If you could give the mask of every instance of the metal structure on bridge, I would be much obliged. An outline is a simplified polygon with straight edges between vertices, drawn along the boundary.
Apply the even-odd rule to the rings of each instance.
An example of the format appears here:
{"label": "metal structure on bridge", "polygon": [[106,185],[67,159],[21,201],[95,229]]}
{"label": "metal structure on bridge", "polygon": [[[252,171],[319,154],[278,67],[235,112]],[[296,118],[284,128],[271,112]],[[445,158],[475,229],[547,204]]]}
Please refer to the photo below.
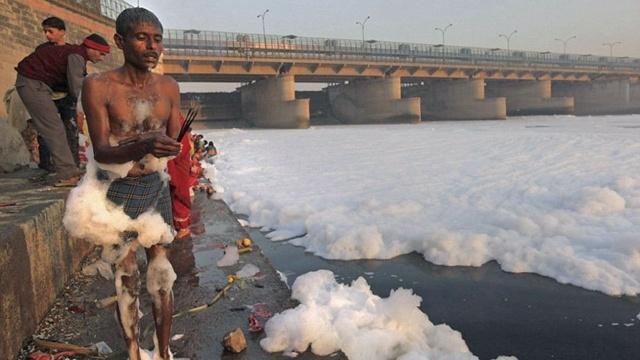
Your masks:
{"label": "metal structure on bridge", "polygon": [[405,83],[423,78],[473,78],[527,80],[533,79],[587,81],[606,76],[640,77],[640,59],[623,57],[598,56],[456,46],[449,46],[369,40],[364,42],[358,40],[272,35],[193,30],[165,30],[165,43],[164,72],[182,81],[244,81],[287,73],[295,76],[297,81],[333,82],[355,77],[400,76]]}
{"label": "metal structure on bridge", "polygon": [[[403,82],[413,82],[431,78],[456,78],[502,80],[548,80],[589,81],[595,79],[617,77],[636,78],[640,77],[640,58],[604,56],[529,51],[505,49],[367,40],[337,39],[289,35],[255,34],[197,30],[183,30],[167,29],[164,34],[165,52],[163,71],[181,81],[218,81],[243,82],[283,74],[295,75],[296,81],[341,82],[350,78],[396,76],[401,78]],[[99,3],[101,13],[114,20],[121,11],[134,6],[123,0],[92,0]]]}

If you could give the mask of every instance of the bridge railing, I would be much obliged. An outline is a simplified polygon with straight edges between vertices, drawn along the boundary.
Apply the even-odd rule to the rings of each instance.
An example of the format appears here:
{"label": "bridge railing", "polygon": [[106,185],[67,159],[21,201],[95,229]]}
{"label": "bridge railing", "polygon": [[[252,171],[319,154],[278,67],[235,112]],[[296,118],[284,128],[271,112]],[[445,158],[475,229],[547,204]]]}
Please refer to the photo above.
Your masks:
{"label": "bridge railing", "polygon": [[115,20],[120,13],[124,10],[134,6],[123,0],[99,0],[101,13],[102,15]]}
{"label": "bridge railing", "polygon": [[177,55],[200,56],[242,57],[249,59],[258,58],[270,58],[368,61],[390,63],[424,63],[443,62],[448,64],[505,65],[519,65],[531,67],[569,67],[591,69],[614,69],[640,72],[640,58],[616,57],[513,50],[441,45],[379,41],[372,40],[363,42],[358,40],[300,37],[294,35],[250,34],[227,32],[165,29],[164,37],[165,53]]}

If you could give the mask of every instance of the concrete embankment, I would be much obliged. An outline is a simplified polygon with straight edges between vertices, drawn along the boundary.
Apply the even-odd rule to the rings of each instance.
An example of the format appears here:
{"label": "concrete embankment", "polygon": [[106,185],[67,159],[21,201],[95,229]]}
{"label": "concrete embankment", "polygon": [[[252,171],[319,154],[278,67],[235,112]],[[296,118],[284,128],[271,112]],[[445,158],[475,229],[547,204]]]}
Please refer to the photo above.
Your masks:
{"label": "concrete embankment", "polygon": [[91,247],[88,243],[68,237],[62,226],[65,199],[69,189],[49,188],[28,179],[41,173],[34,170],[24,170],[14,173],[0,175],[0,288],[2,292],[0,299],[0,359],[12,359],[18,351],[24,338],[31,335],[46,314],[56,298]]}

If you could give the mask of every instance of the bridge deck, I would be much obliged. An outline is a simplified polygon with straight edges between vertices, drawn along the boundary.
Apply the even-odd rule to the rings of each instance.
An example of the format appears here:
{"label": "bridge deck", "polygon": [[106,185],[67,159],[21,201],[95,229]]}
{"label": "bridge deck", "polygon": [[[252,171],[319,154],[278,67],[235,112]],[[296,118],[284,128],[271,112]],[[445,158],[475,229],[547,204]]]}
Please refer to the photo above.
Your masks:
{"label": "bridge deck", "polygon": [[200,81],[242,81],[285,73],[293,74],[301,81],[315,81],[330,82],[355,77],[401,76],[404,81],[414,81],[423,78],[458,78],[481,77],[491,79],[541,79],[585,81],[604,76],[640,77],[640,59],[629,58],[553,53],[498,49],[375,41],[365,41],[303,37],[292,35],[281,36],[193,30],[165,30],[165,72],[181,80]]}

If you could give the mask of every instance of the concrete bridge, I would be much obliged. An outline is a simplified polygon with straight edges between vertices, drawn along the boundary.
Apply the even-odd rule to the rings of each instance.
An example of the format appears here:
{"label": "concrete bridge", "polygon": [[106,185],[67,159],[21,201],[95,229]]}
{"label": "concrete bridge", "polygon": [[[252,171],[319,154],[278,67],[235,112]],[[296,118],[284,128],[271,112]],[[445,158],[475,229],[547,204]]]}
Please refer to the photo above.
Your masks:
{"label": "concrete bridge", "polygon": [[246,82],[240,89],[243,116],[260,127],[307,127],[309,122],[309,100],[295,98],[295,82],[319,82],[332,84],[325,89],[333,115],[347,123],[409,122],[436,119],[504,119],[511,114],[600,114],[640,112],[640,59],[600,56],[424,44],[336,39],[189,30],[166,30],[165,35],[165,55],[163,61],[163,72],[181,81],[200,82]]}

